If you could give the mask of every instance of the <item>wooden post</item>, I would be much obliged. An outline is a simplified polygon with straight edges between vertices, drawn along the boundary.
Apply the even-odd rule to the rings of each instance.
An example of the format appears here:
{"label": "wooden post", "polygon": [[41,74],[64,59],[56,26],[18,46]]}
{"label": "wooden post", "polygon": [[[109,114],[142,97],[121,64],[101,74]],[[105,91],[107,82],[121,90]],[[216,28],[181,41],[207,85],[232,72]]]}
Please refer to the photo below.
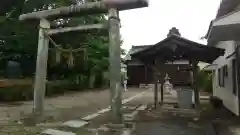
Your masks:
{"label": "wooden post", "polygon": [[43,114],[44,106],[44,100],[46,85],[47,67],[48,53],[49,43],[49,39],[45,36],[44,31],[44,29],[49,29],[50,27],[50,23],[45,19],[41,19],[40,22],[39,36],[37,57],[36,70],[35,78],[34,91],[34,105],[33,110],[35,115],[40,116]]}
{"label": "wooden post", "polygon": [[158,81],[157,76],[155,71],[155,77],[154,82],[155,80],[154,89],[154,107],[157,108],[158,106]]}
{"label": "wooden post", "polygon": [[163,66],[164,66],[162,61],[158,61],[160,60],[156,61],[158,60],[155,61],[156,65],[156,69],[158,72],[158,81],[159,79],[158,83],[162,86],[160,88],[160,92],[161,98],[160,96],[161,100],[160,98],[161,102],[161,104],[163,104],[164,98],[164,92],[163,88],[164,82],[164,78],[162,77],[163,75],[163,68],[164,70]]}
{"label": "wooden post", "polygon": [[164,85],[164,81],[162,77],[161,80],[161,104],[163,104],[164,100],[164,91],[163,87]]}
{"label": "wooden post", "polygon": [[153,63],[152,67],[154,74],[153,73],[154,77],[154,107],[157,108],[158,106],[158,71],[157,64],[157,60],[154,60]]}
{"label": "wooden post", "polygon": [[[155,68],[154,67],[155,71],[155,88],[154,92],[155,106],[157,108],[159,102],[157,101],[159,101],[158,96],[159,86],[158,88],[159,84],[159,77],[161,73],[159,71],[159,65],[157,64],[159,64],[157,60],[154,60],[154,64]],[[161,96],[162,98],[162,95]]]}
{"label": "wooden post", "polygon": [[201,108],[200,107],[199,93],[197,85],[197,62],[195,61],[190,62],[192,63],[192,83],[194,91],[194,95],[195,107],[197,109]]}
{"label": "wooden post", "polygon": [[110,72],[110,81],[111,101],[111,107],[113,123],[116,124],[120,124],[123,122],[121,109],[122,107],[122,96],[121,77],[121,66],[120,47],[120,22],[118,14],[118,11],[115,9],[110,9],[109,12],[109,56],[110,68],[109,66]]}
{"label": "wooden post", "polygon": [[144,77],[145,83],[145,87],[148,83],[148,75],[147,68],[144,64],[144,70],[145,76],[144,74],[145,79]]}

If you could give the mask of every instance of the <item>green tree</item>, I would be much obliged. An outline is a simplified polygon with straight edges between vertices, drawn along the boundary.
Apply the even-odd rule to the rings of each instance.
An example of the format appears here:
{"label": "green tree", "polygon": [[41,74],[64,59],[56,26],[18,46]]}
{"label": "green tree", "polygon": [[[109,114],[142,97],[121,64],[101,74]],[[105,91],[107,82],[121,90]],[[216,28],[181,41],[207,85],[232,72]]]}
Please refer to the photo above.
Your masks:
{"label": "green tree", "polygon": [[[4,8],[4,10],[0,10],[0,40],[1,56],[1,60],[4,64],[4,62],[11,59],[15,59],[20,62],[23,68],[23,72],[25,76],[31,76],[35,71],[36,53],[37,49],[38,33],[38,23],[40,23],[36,21],[26,22],[21,22],[17,19],[22,13],[26,13],[54,8],[64,6],[75,4],[81,4],[81,0],[17,0],[17,2],[10,2],[8,7]],[[63,75],[63,77],[68,78],[79,76],[84,76],[89,79],[88,77],[97,75],[102,76],[102,73],[108,70],[108,34],[103,31],[98,31],[94,33],[85,33],[73,32],[56,35],[51,37],[56,43],[64,48],[78,48],[84,45],[87,45],[85,54],[81,52],[74,54],[75,60],[75,67],[68,67],[66,61],[62,60],[61,62],[51,66],[49,66],[48,73],[49,76],[55,75],[59,77]],[[52,28],[57,28],[69,26],[74,26],[84,24],[89,24],[102,23],[107,22],[103,14],[98,15],[91,15],[82,17],[68,18],[60,18],[56,20],[52,20]],[[51,54],[56,53],[52,50],[54,50],[54,46],[50,44],[50,49],[49,53]],[[0,5],[5,4],[6,0],[0,2]],[[50,61],[48,65],[51,65]]]}

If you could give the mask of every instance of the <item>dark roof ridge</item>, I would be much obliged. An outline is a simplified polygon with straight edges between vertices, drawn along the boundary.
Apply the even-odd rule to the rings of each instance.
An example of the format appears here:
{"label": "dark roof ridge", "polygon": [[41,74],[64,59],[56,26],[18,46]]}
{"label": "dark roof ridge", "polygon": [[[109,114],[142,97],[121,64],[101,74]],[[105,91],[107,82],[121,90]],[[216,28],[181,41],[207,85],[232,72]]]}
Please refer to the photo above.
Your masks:
{"label": "dark roof ridge", "polygon": [[[166,42],[172,39],[173,38],[175,38],[186,41],[186,42],[190,42],[190,43],[202,46],[206,46],[206,45],[193,41],[189,39],[185,38],[181,36],[176,35],[172,35],[168,37],[153,45],[147,48],[145,48],[137,52],[134,53],[138,53],[143,52],[147,50],[155,47],[159,44]],[[213,48],[209,46],[208,46],[208,48]]]}

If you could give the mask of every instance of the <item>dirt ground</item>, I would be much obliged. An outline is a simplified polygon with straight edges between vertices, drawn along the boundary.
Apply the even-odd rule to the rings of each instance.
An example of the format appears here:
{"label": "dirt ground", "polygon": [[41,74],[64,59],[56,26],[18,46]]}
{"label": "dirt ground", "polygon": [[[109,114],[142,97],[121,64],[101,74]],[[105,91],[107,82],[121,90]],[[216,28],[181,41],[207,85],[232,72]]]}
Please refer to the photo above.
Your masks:
{"label": "dirt ground", "polygon": [[211,120],[211,122],[215,131],[215,135],[239,135],[240,133],[240,117],[235,115],[225,108],[224,107],[222,108],[211,110],[212,111],[208,117],[209,120]]}
{"label": "dirt ground", "polygon": [[[160,106],[159,104],[159,109],[147,110],[140,112],[138,116],[134,121],[136,128],[132,134],[135,135],[157,135],[161,134],[166,135],[212,135],[210,130],[209,123],[210,122],[205,119],[201,120],[194,120],[194,117],[188,115],[190,114],[184,114],[188,116],[174,115],[172,114],[174,113],[162,113],[162,111]],[[125,106],[137,106],[145,104],[150,104],[150,106],[153,102],[153,95],[152,91],[147,91],[142,97],[125,104]],[[96,128],[109,122],[109,113],[108,115],[107,113],[94,120],[90,126]],[[164,101],[169,103],[176,102],[177,98],[167,94],[165,95],[165,99]],[[107,134],[102,133],[105,135]]]}
{"label": "dirt ground", "polygon": [[[49,118],[46,122],[49,122],[53,124],[63,122],[69,120],[75,119],[79,119],[87,115],[94,113],[100,109],[105,108],[109,106],[110,96],[109,90],[95,90],[93,91],[89,91],[70,93],[61,96],[49,98],[46,98],[45,103],[45,116]],[[8,104],[0,104],[0,126],[1,134],[5,133],[8,134],[18,132],[20,135],[22,130],[23,134],[27,130],[31,130],[31,128],[22,126],[17,124],[18,120],[23,117],[32,112],[32,101],[25,102],[20,102]],[[147,89],[136,89],[132,88],[127,92],[123,92],[123,99],[131,97]],[[18,125],[19,128],[16,128],[16,124]],[[44,127],[39,127],[39,130],[43,128]],[[38,130],[35,127],[34,130]]]}
{"label": "dirt ground", "polygon": [[[198,121],[194,121],[191,115],[189,114],[185,114],[190,116],[186,116],[188,117],[175,116],[171,113],[167,113],[168,115],[161,113],[161,107],[160,110],[146,111],[142,113],[136,123],[136,129],[134,133],[134,135],[159,135],[160,133],[166,135],[215,135],[210,133],[214,130],[211,126],[211,119],[206,118],[204,117]],[[149,103],[153,103],[153,93],[150,91],[142,95],[141,99],[135,100],[127,104],[128,105],[137,105]],[[177,101],[177,97],[173,97],[173,96],[169,94],[165,94],[164,97],[164,102],[167,103],[176,103]],[[202,108],[203,110],[209,107],[209,101],[205,99],[201,99]],[[206,95],[204,94],[200,93],[202,94],[200,95]],[[159,97],[160,99],[160,95],[159,93]]]}
{"label": "dirt ground", "polygon": [[[40,134],[40,132],[47,128],[56,128],[57,125],[68,120],[79,119],[84,116],[94,113],[100,109],[105,108],[109,106],[109,94],[110,94],[108,90],[100,90],[98,91],[88,91],[76,93],[70,93],[60,96],[52,98],[47,98],[45,101],[45,115],[52,117],[44,124],[33,127],[27,127],[13,121],[19,118],[26,114],[31,113],[32,107],[32,102],[22,102],[10,105],[8,104],[0,104],[0,112],[0,130],[1,131],[0,135],[23,135],[27,134],[32,135]],[[149,122],[138,122],[136,126],[137,129],[136,132],[137,135],[147,135],[151,132],[144,132],[151,130],[152,134],[158,134],[159,132],[163,132],[170,135],[179,133],[185,135],[192,134],[201,135],[205,135],[205,131],[202,127],[201,123],[196,123],[192,121],[184,119],[177,119],[163,119],[161,123],[155,121]],[[131,97],[144,91],[148,91],[140,98],[132,101],[126,104],[126,106],[138,106],[144,104],[153,104],[153,92],[149,90],[143,89],[137,89],[133,88],[126,92],[123,93],[123,99]],[[104,123],[105,119],[103,121],[100,116],[99,118],[92,122],[91,127],[96,128]],[[165,95],[165,102],[176,102],[176,98],[171,97],[171,95]],[[172,128],[175,132],[171,132]],[[107,112],[104,116],[109,114]],[[167,123],[167,128],[165,127]]]}
{"label": "dirt ground", "polygon": [[169,112],[165,110],[163,106],[162,107],[158,107],[157,109],[146,110],[141,112],[138,117],[136,123],[136,128],[134,132],[134,135],[159,135],[160,133],[164,135],[211,135],[209,129],[209,125],[208,121],[202,120],[203,119],[194,120],[194,115],[190,115],[190,113],[177,113],[169,111]]}

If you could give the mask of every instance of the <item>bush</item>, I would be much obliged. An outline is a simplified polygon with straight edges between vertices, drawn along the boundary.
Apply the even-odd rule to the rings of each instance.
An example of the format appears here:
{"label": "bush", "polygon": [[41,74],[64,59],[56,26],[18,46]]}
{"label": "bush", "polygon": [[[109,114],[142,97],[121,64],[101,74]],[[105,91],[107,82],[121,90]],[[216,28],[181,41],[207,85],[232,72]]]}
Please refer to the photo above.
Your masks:
{"label": "bush", "polygon": [[212,80],[212,76],[208,77],[210,78],[207,78],[203,87],[203,90],[206,92],[212,93],[213,91],[213,85]]}
{"label": "bush", "polygon": [[0,101],[14,101],[29,100],[33,99],[33,94],[32,85],[23,85],[19,86],[15,85],[17,86],[11,86],[3,88],[0,88]]}
{"label": "bush", "polygon": [[[2,79],[2,82],[0,82],[0,101],[21,101],[32,100],[33,98],[34,93],[33,88],[33,82],[31,78],[29,79],[18,79],[12,80],[14,79],[6,80]],[[90,88],[89,87],[89,77],[87,76],[82,76],[81,79],[78,85],[75,80],[76,78],[77,77],[69,78],[66,80],[53,81],[49,81],[46,86],[46,91],[45,96],[50,97],[57,95],[62,94],[68,91],[79,91]],[[94,84],[94,88],[98,88],[103,87],[105,79],[104,81],[103,77],[100,73],[96,75],[95,83]],[[3,82],[3,87],[2,85]]]}
{"label": "bush", "polygon": [[[24,84],[26,85],[15,85],[9,86],[2,88],[0,88],[0,101],[8,102],[9,101],[21,101],[32,100],[33,98],[34,93],[33,89],[33,85],[29,84]],[[73,84],[71,82],[67,81],[57,81],[55,82],[49,82],[46,87],[46,96],[49,97],[64,93],[68,91],[77,91],[82,90],[81,85]]]}
{"label": "bush", "polygon": [[205,92],[207,92],[212,93],[213,89],[212,88],[213,83],[212,85],[212,74],[208,72],[207,72],[202,71],[198,73],[197,84],[199,88]]}

